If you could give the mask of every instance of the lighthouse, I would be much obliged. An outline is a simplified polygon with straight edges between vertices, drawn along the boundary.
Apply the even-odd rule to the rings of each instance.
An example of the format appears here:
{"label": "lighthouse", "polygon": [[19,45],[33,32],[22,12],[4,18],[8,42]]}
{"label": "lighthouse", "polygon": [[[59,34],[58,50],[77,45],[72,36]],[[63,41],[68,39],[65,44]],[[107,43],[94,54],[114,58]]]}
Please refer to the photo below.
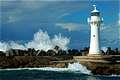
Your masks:
{"label": "lighthouse", "polygon": [[101,55],[100,42],[100,26],[103,20],[102,19],[100,16],[100,12],[96,9],[96,5],[93,5],[94,9],[95,10],[91,11],[91,14],[89,19],[88,17],[88,22],[90,25],[91,30],[90,41],[90,45],[89,54],[87,55]]}

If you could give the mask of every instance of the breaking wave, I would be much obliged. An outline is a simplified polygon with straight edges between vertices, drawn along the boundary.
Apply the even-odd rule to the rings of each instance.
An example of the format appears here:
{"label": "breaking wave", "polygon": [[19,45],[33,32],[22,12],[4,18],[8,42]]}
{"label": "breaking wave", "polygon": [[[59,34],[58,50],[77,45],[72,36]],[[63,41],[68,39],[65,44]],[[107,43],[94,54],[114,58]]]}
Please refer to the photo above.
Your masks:
{"label": "breaking wave", "polygon": [[72,63],[72,64],[69,63],[67,68],[58,68],[48,67],[34,68],[21,68],[7,69],[0,69],[1,70],[37,70],[46,71],[50,71],[63,72],[73,72],[87,74],[91,74],[91,71],[86,68],[86,67],[82,65],[77,62],[76,63]]}
{"label": "breaking wave", "polygon": [[69,47],[67,47],[70,41],[70,39],[61,35],[61,34],[56,35],[55,34],[53,38],[50,37],[47,32],[45,32],[41,30],[40,30],[34,34],[33,40],[32,40],[29,42],[22,44],[20,44],[14,41],[6,42],[0,42],[0,51],[4,51],[4,52],[10,49],[24,49],[33,48],[37,50],[40,49],[38,50],[43,50],[48,51],[46,50],[52,49],[56,46],[58,46],[62,49],[65,50]]}

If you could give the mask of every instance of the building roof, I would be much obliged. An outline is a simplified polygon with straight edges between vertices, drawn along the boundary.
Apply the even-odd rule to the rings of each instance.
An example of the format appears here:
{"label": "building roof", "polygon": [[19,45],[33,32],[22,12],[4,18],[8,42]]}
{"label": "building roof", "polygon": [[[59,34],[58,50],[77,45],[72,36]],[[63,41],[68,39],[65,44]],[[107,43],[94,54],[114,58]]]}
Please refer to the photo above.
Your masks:
{"label": "building roof", "polygon": [[100,12],[96,9],[96,5],[93,5],[94,9],[95,10],[91,11],[91,13],[98,12]]}

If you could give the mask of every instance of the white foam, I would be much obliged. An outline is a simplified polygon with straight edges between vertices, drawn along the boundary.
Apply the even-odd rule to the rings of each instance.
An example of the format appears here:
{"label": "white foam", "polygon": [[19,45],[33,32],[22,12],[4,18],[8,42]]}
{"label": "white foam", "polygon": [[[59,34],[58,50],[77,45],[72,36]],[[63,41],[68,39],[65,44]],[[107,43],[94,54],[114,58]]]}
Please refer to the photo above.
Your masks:
{"label": "white foam", "polygon": [[81,64],[78,63],[80,62],[75,62],[77,63],[70,64],[68,65],[68,69],[72,70],[73,71],[80,71],[81,73],[90,74],[91,74],[91,71],[86,68],[86,67]]}
{"label": "white foam", "polygon": [[86,68],[86,67],[82,65],[77,62],[78,63],[69,64],[67,68],[58,68],[48,67],[34,68],[21,68],[7,69],[0,69],[1,70],[38,70],[47,71],[51,71],[64,72],[62,71],[70,72],[74,72],[87,74],[91,74],[91,71]]}
{"label": "white foam", "polygon": [[120,75],[112,74],[113,75],[109,75],[109,77],[120,77]]}

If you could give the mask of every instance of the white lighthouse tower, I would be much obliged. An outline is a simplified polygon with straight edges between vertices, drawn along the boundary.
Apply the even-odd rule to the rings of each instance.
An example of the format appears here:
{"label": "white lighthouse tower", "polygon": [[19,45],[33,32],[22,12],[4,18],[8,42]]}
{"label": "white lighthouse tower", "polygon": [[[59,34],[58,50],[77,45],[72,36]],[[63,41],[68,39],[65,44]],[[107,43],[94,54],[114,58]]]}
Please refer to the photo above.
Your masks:
{"label": "white lighthouse tower", "polygon": [[95,10],[91,11],[91,15],[89,19],[88,17],[88,23],[90,24],[91,30],[90,44],[89,54],[87,55],[101,55],[100,42],[99,44],[100,38],[100,25],[102,22],[103,21],[100,17],[100,12],[96,9],[96,5],[93,5],[94,9]]}

